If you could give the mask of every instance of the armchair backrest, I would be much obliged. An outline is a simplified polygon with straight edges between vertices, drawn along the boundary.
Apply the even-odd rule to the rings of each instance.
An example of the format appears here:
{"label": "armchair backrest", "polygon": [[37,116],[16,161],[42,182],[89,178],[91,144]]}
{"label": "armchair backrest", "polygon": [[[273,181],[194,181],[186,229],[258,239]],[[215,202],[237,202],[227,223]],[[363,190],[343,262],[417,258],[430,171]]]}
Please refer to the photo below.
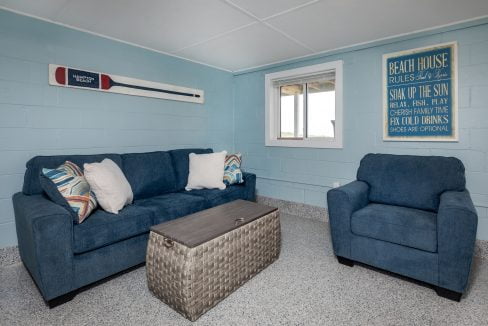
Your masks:
{"label": "armchair backrest", "polygon": [[370,187],[369,200],[373,202],[403,206],[426,210],[437,211],[441,194],[446,191],[463,191],[465,187],[465,169],[463,163],[458,159],[453,157],[380,154],[368,154],[361,160],[356,179],[368,183]]}

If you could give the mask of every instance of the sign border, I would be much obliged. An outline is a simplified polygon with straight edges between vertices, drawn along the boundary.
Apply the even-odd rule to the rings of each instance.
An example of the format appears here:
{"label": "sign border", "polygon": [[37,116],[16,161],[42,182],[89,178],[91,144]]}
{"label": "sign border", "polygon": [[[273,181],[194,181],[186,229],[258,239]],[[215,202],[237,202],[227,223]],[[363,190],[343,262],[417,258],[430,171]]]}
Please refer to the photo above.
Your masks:
{"label": "sign border", "polygon": [[[383,106],[383,141],[392,141],[415,142],[421,141],[428,142],[459,142],[458,109],[458,41],[453,41],[444,43],[395,52],[386,54],[383,54],[382,60]],[[388,136],[388,115],[387,82],[387,69],[386,65],[389,58],[412,54],[447,47],[452,47],[451,70],[451,78],[452,86],[454,89],[452,101],[452,121],[451,121],[453,133],[451,136],[406,136]]]}

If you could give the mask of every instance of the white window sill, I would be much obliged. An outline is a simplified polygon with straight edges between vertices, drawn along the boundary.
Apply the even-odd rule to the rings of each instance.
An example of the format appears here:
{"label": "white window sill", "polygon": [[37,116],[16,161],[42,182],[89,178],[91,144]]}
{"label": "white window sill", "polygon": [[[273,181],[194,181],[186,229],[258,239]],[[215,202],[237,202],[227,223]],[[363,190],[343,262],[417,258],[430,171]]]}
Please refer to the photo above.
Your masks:
{"label": "white window sill", "polygon": [[265,146],[271,147],[275,146],[276,147],[292,147],[315,148],[343,148],[342,142],[337,139],[331,138],[323,138],[319,139],[266,139]]}

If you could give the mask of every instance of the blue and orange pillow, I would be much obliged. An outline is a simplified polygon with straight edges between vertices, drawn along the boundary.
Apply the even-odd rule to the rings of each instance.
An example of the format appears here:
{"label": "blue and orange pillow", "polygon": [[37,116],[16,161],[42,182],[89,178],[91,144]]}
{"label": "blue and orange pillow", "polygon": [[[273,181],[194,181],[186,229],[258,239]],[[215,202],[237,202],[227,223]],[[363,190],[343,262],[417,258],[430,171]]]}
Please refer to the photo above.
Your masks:
{"label": "blue and orange pillow", "polygon": [[42,169],[41,179],[40,179],[42,188],[52,201],[66,208],[72,213],[75,223],[82,223],[98,205],[96,198],[83,174],[82,170],[75,164],[69,161],[67,161],[55,169]]}

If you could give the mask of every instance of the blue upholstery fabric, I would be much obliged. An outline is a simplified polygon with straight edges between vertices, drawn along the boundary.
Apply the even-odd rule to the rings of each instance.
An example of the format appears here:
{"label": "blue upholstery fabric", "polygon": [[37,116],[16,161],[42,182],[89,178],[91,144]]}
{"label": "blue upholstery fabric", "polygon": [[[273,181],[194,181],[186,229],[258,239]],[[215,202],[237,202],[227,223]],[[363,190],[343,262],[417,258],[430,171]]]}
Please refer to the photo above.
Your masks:
{"label": "blue upholstery fabric", "polygon": [[69,212],[73,219],[75,223],[78,219],[77,213],[72,209],[67,201],[60,192],[55,184],[47,177],[42,173],[39,176],[39,181],[42,188],[45,194],[50,200],[59,205],[63,207]]}
{"label": "blue upholstery fabric", "polygon": [[140,234],[148,232],[153,223],[153,215],[151,211],[142,207],[138,207],[134,205],[129,205],[124,208],[117,214],[112,214],[100,209],[93,213],[85,222],[74,226],[73,251],[76,254],[87,252]]}
{"label": "blue upholstery fabric", "polygon": [[24,176],[23,193],[27,195],[42,194],[43,190],[40,183],[39,177],[43,168],[47,168],[52,169],[56,168],[67,160],[72,162],[82,168],[84,163],[101,162],[103,159],[108,158],[114,161],[118,166],[122,168],[122,162],[119,154],[98,154],[94,155],[69,155],[47,156],[37,156],[29,160],[26,165],[27,169]]}
{"label": "blue upholstery fabric", "polygon": [[384,241],[353,235],[351,242],[351,254],[350,259],[383,269],[438,286],[439,273],[438,266],[438,255],[433,253],[412,248]]}
{"label": "blue upholstery fabric", "polygon": [[327,195],[329,216],[334,253],[339,256],[361,262],[423,281],[459,293],[464,292],[468,282],[477,228],[477,214],[465,185],[464,167],[458,159],[438,157],[421,157],[398,155],[368,154],[362,159],[358,172],[358,180],[344,186],[330,190]]}
{"label": "blue upholstery fabric", "polygon": [[213,189],[201,189],[197,190],[185,191],[184,193],[189,195],[201,197],[205,200],[205,204],[207,208],[217,206],[234,200],[241,199],[247,200],[246,187],[242,184],[234,184],[236,185],[227,186],[225,190]]}
{"label": "blue upholstery fabric", "polygon": [[465,182],[464,167],[461,161],[453,157],[421,156],[378,154],[368,154],[361,161],[357,174],[357,179],[368,183],[370,187],[369,200],[373,202],[403,206],[426,210],[437,211],[439,204],[439,199],[442,192],[450,190],[461,191],[465,189]]}
{"label": "blue upholstery fabric", "polygon": [[252,173],[248,173],[243,171],[244,186],[246,190],[245,189],[246,194],[244,199],[250,201],[255,201],[256,199],[256,175]]}
{"label": "blue upholstery fabric", "polygon": [[179,191],[184,190],[184,189],[188,182],[189,166],[189,153],[201,154],[205,154],[214,152],[211,148],[205,149],[194,148],[192,149],[184,149],[170,150],[169,152],[171,156],[176,176],[176,190]]}
{"label": "blue upholstery fabric", "polygon": [[160,151],[158,152],[142,153],[122,154],[123,171],[132,189],[135,200],[145,198],[151,197],[174,191],[176,190],[176,178],[172,163],[170,153]]}
{"label": "blue upholstery fabric", "polygon": [[478,219],[477,214],[468,191],[466,190],[461,192],[453,191],[444,192],[441,196],[438,218],[438,238],[439,268],[442,272],[439,278],[439,285],[454,291],[461,292],[466,288],[468,282],[473,253],[476,237]]}
{"label": "blue upholstery fabric", "polygon": [[[19,250],[22,260],[32,276],[45,300],[50,300],[138,264],[144,262],[149,228],[154,224],[187,215],[206,208],[208,204],[204,196],[197,196],[174,191],[177,183],[181,191],[187,183],[188,167],[188,156],[189,152],[208,153],[211,149],[187,149],[172,151],[171,160],[166,152],[139,154],[124,154],[123,158],[117,154],[83,155],[70,155],[46,157],[35,157],[27,163],[23,193],[18,193],[13,196]],[[82,224],[74,225],[70,210],[49,200],[43,192],[39,176],[42,168],[54,168],[68,160],[81,167],[84,163],[99,162],[108,157],[118,164],[125,173],[138,197],[133,204],[126,207],[117,215],[99,210],[95,212]],[[238,186],[236,193],[232,190],[213,193],[208,202],[218,203],[220,195],[226,202],[238,193],[240,199],[255,200],[256,175],[244,172],[245,183]],[[169,175],[174,170],[174,185]],[[158,179],[157,184],[152,182],[153,177]],[[153,196],[161,191],[165,193]],[[140,172],[138,168],[146,169]]]}
{"label": "blue upholstery fabric", "polygon": [[145,258],[149,232],[121,241],[115,243],[111,245],[102,247],[96,250],[90,251],[86,253],[74,256],[74,275],[76,276],[73,282],[73,289],[77,289],[81,287],[97,281],[144,262]]}
{"label": "blue upholstery fabric", "polygon": [[75,276],[73,272],[73,251],[72,247],[73,229],[73,219],[66,209],[54,203],[42,195],[27,196],[21,193],[13,195],[13,201],[16,220],[16,227],[19,250],[22,260],[34,279],[44,298],[49,300],[72,290],[72,283]]}
{"label": "blue upholstery fabric", "polygon": [[437,227],[436,214],[428,211],[419,210],[411,208],[373,203],[353,213],[351,220],[351,229],[354,234],[390,242],[431,252],[437,252]]}
{"label": "blue upholstery fabric", "polygon": [[154,224],[158,224],[170,220],[190,214],[201,210],[205,208],[205,202],[203,198],[188,195],[181,193],[170,193],[151,198],[136,201],[133,205],[152,211],[154,218]]}
{"label": "blue upholstery fabric", "polygon": [[358,180],[341,187],[332,189],[327,194],[328,208],[331,231],[334,252],[338,255],[346,258],[351,256],[351,239],[352,235],[351,230],[351,217],[354,212],[364,207],[368,204],[368,192],[369,188],[366,183],[359,181]]}

